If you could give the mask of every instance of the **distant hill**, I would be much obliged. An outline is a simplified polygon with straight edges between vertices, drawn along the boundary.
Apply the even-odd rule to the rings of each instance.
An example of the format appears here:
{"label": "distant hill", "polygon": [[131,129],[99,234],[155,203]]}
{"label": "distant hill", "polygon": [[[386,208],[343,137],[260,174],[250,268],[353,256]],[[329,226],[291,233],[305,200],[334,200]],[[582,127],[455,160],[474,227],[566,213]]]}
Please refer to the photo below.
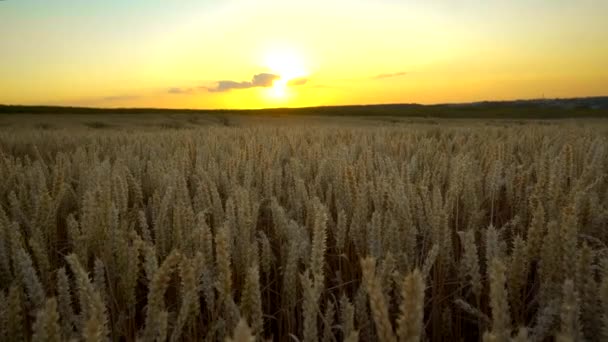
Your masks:
{"label": "distant hill", "polygon": [[608,118],[608,97],[588,97],[586,98],[517,100],[511,101],[487,101],[468,103],[440,104],[433,105],[407,104],[354,105],[342,106],[331,106],[296,108],[276,108],[249,110],[209,110],[187,109],[137,108],[101,108],[79,107],[38,106],[0,105],[0,115],[23,114],[64,114],[95,115],[104,114],[113,115],[136,114],[201,114],[288,115],[369,116],[395,116],[453,118],[533,118],[538,119],[595,117],[602,118]]}

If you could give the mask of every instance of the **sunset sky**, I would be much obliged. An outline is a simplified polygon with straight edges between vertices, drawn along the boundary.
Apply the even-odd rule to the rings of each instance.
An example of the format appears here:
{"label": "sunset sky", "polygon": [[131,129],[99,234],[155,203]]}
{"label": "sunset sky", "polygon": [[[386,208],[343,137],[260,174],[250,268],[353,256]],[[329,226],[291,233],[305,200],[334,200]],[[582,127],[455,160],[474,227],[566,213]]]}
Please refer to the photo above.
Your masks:
{"label": "sunset sky", "polygon": [[608,0],[366,0],[331,1],[247,0],[108,0],[104,1],[30,0],[0,0],[0,103],[119,107],[228,108],[289,107],[344,104],[465,102],[477,100],[608,95]]}

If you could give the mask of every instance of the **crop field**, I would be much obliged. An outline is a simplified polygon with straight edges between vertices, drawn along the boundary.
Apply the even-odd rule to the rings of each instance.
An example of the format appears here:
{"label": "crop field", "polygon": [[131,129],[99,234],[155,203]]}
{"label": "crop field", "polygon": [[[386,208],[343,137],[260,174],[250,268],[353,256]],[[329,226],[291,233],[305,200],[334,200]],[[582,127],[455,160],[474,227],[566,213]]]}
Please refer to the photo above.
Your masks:
{"label": "crop field", "polygon": [[110,119],[101,115],[50,115],[0,117],[0,341],[265,341],[608,341],[608,122],[600,119],[560,120],[509,120],[354,117],[311,118],[224,116],[132,116]]}

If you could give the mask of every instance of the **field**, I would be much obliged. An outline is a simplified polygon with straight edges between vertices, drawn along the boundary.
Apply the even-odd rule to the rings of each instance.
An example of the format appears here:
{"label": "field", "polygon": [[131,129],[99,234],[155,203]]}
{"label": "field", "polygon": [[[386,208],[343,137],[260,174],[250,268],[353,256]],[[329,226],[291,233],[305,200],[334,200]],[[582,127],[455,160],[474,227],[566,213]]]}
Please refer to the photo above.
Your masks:
{"label": "field", "polygon": [[268,340],[283,341],[608,341],[608,120],[593,118],[549,120],[543,118],[475,119],[439,118],[427,115],[357,115],[319,116],[283,114],[279,111],[261,114],[205,113],[101,114],[97,113],[41,114],[29,108],[30,113],[0,115],[0,341],[61,341],[70,339],[92,341]]}

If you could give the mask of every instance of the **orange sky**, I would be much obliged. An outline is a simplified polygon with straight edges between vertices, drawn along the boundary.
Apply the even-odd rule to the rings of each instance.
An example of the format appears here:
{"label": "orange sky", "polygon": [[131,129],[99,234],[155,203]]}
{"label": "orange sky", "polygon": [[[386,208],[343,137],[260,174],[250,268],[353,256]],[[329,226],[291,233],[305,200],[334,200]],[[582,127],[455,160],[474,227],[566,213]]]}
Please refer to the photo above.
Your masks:
{"label": "orange sky", "polygon": [[412,102],[427,103],[526,98],[608,95],[608,19],[608,0],[551,0],[473,1],[430,0],[324,1],[235,0],[219,1],[184,0],[176,1],[145,0],[92,2],[66,1],[7,0],[0,2],[0,103],[116,107],[247,108]]}

